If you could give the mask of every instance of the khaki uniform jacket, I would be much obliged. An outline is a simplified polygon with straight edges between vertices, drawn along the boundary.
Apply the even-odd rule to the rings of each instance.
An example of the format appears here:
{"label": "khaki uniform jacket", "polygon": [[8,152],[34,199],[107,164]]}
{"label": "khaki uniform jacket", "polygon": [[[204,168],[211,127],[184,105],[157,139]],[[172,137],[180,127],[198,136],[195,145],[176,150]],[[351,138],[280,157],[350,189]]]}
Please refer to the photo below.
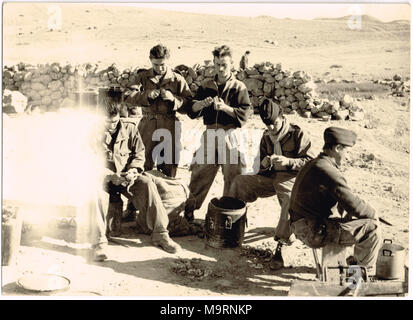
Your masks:
{"label": "khaki uniform jacket", "polygon": [[[143,107],[142,109],[143,113],[168,114],[170,115],[175,113],[175,111],[183,112],[185,110],[181,107],[185,104],[186,99],[190,98],[192,94],[184,78],[169,67],[168,66],[166,73],[160,81],[156,77],[153,68],[138,73],[137,78],[137,85],[140,85],[140,91],[133,91],[125,98],[125,102],[132,105],[138,105]],[[156,89],[158,90],[162,88],[171,91],[175,98],[174,101],[165,101],[159,96],[154,100],[150,99],[148,96],[149,91]]]}
{"label": "khaki uniform jacket", "polygon": [[339,170],[338,167],[332,159],[323,152],[318,157],[305,165],[298,174],[292,190],[290,201],[290,213],[292,222],[308,217],[321,221],[328,218],[332,213],[331,209],[337,204],[341,206],[349,215],[359,218],[376,218],[375,211],[369,204],[352,193],[344,177]]}
{"label": "khaki uniform jacket", "polygon": [[[116,173],[126,172],[128,170],[132,168],[136,168],[141,172],[143,171],[145,159],[145,149],[139,133],[138,128],[135,122],[129,121],[122,118],[119,122],[118,134],[113,145],[113,149],[110,148],[112,137],[109,132],[105,132],[102,145],[106,153],[107,159],[108,159],[106,164],[107,168]],[[109,161],[108,157],[114,159]]]}
{"label": "khaki uniform jacket", "polygon": [[[283,156],[290,158],[285,171],[298,172],[304,165],[315,157],[311,150],[311,142],[308,136],[298,125],[291,124],[287,134],[280,142]],[[267,156],[272,156],[274,153],[274,144],[271,139],[267,130],[265,130],[261,139],[260,146],[260,162]],[[273,168],[266,170],[261,170],[260,175],[271,177],[275,176],[276,172]]]}
{"label": "khaki uniform jacket", "polygon": [[[188,103],[187,108],[187,113],[190,118],[194,119],[199,117],[203,117],[204,125],[210,125],[219,124],[225,126],[229,126],[233,128],[242,127],[246,122],[252,113],[251,103],[249,98],[248,91],[244,83],[236,79],[234,75],[232,74],[225,84],[222,93],[219,95],[218,85],[216,81],[218,79],[209,79],[204,81],[199,88],[192,102]],[[215,111],[213,104],[205,108],[198,112],[193,112],[192,107],[195,101],[203,100],[208,97],[219,97],[223,99],[225,103],[234,109],[236,117],[234,118],[223,111]]]}

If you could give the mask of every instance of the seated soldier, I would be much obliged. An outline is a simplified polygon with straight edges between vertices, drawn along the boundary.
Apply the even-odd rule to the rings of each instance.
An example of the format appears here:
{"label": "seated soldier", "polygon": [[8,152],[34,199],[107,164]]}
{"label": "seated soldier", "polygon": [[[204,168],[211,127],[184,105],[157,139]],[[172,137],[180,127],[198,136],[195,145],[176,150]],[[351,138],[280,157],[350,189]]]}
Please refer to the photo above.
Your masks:
{"label": "seated soldier", "polygon": [[104,187],[106,193],[100,193],[99,202],[100,213],[97,218],[94,243],[95,251],[95,261],[102,261],[107,259],[106,251],[107,241],[106,234],[108,226],[116,215],[122,214],[121,194],[127,198],[141,214],[145,215],[146,226],[151,232],[152,243],[170,253],[176,253],[181,247],[170,239],[167,228],[168,224],[168,217],[155,184],[150,178],[142,175],[145,158],[145,149],[136,124],[125,119],[120,119],[120,105],[111,98],[104,100],[104,111],[107,117],[106,128],[99,147],[106,156],[106,163]]}
{"label": "seated soldier", "polygon": [[276,228],[274,240],[278,242],[271,264],[271,268],[275,270],[283,267],[284,263],[281,253],[282,244],[291,244],[291,234],[288,210],[290,195],[297,173],[303,165],[313,158],[310,152],[311,143],[306,133],[298,126],[290,123],[283,115],[280,106],[271,100],[265,99],[259,108],[261,118],[268,129],[264,131],[260,145],[260,158],[261,162],[260,171],[257,175],[240,175],[235,177],[231,185],[229,195],[247,202],[253,202],[258,198],[269,197],[277,195],[281,208],[280,219]]}
{"label": "seated soldier", "polygon": [[[349,147],[355,146],[356,134],[352,131],[336,127],[328,127],[324,133],[324,143],[323,151],[318,157],[305,165],[298,174],[291,194],[290,209],[291,228],[296,237],[312,248],[319,248],[329,244],[336,244],[346,246],[355,245],[353,258],[355,263],[366,267],[370,271],[374,270],[380,243],[380,233],[377,213],[371,206],[351,192],[344,177],[338,169],[345,158]],[[346,219],[335,219],[331,217],[333,207],[337,204],[338,212],[342,215],[345,209],[347,213]]]}

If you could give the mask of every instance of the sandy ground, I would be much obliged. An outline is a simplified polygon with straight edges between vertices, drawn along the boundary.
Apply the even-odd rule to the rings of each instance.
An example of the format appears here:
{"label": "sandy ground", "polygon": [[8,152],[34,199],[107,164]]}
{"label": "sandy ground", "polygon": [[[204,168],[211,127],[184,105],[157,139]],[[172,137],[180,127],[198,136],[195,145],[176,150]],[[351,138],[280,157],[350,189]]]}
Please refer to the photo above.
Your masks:
{"label": "sandy ground", "polygon": [[[410,75],[410,25],[403,22],[387,24],[365,21],[361,30],[349,30],[344,20],[325,20],[309,21],[279,20],[268,17],[244,18],[187,14],[166,14],[160,11],[145,9],[135,11],[124,8],[72,4],[63,6],[63,27],[61,32],[50,32],[47,27],[47,6],[5,4],[3,20],[3,64],[13,64],[21,61],[34,64],[58,61],[75,63],[86,62],[99,62],[105,66],[114,62],[120,66],[148,65],[147,52],[157,42],[162,41],[172,48],[171,65],[185,63],[190,65],[210,58],[214,45],[225,43],[234,48],[236,60],[247,49],[252,50],[251,63],[263,61],[280,62],[293,70],[304,69],[319,78],[329,71],[329,78],[363,81],[386,78],[398,73],[405,77]],[[286,296],[294,279],[316,280],[312,252],[299,241],[283,249],[286,268],[279,271],[271,271],[265,258],[254,255],[245,255],[245,250],[216,249],[205,246],[205,240],[192,236],[175,238],[184,250],[179,254],[171,255],[151,245],[149,237],[135,234],[132,223],[124,223],[123,228],[124,234],[117,240],[124,245],[110,243],[109,249],[110,259],[103,263],[90,262],[89,252],[83,243],[84,233],[81,229],[38,226],[24,234],[15,265],[2,268],[2,295],[27,295],[15,283],[16,279],[27,272],[52,272],[61,274],[71,279],[71,288],[66,294],[78,295],[97,294],[110,296]],[[309,132],[313,142],[314,151],[318,153],[322,145],[322,132],[328,126],[335,125],[353,129],[359,137],[351,155],[353,160],[342,168],[354,192],[373,205],[382,217],[393,223],[393,227],[383,226],[383,235],[409,248],[409,163],[410,111],[408,98],[389,97],[388,92],[377,95],[375,100],[361,100],[366,115],[365,120],[357,122],[325,122],[288,115],[290,120]],[[280,213],[277,198],[261,199],[252,204],[248,212],[248,224],[244,244],[258,248],[274,248],[273,233]],[[195,213],[198,220],[205,217],[209,199],[221,195],[223,183],[219,173],[202,208]],[[190,263],[203,272],[206,277],[194,277],[176,272],[184,263]],[[247,128],[264,129],[263,125],[256,115],[248,122]],[[181,168],[178,175],[189,182],[190,174],[186,168]],[[199,126],[198,122],[186,119],[188,127]],[[341,64],[341,69],[330,69],[331,64]],[[264,40],[276,41],[278,45],[272,45]]]}

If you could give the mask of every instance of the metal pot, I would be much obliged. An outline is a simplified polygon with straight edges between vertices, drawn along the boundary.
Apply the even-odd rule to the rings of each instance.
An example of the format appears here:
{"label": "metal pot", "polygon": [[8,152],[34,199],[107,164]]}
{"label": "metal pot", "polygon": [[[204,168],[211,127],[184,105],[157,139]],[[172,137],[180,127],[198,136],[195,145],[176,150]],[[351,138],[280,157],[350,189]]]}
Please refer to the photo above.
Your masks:
{"label": "metal pot", "polygon": [[405,274],[405,248],[398,244],[393,244],[391,239],[385,239],[381,248],[377,259],[376,268],[376,273],[377,277],[381,279],[392,280],[404,280]]}

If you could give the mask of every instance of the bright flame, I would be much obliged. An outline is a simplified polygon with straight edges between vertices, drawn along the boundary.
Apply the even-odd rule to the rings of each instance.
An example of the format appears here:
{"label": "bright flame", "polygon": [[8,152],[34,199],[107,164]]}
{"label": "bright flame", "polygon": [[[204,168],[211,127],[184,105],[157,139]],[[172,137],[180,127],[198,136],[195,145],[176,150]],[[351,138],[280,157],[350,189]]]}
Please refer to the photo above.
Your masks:
{"label": "bright flame", "polygon": [[[78,208],[83,208],[95,198],[97,188],[101,187],[101,181],[104,165],[104,161],[98,152],[96,141],[99,137],[100,130],[104,125],[102,116],[79,109],[75,110],[67,109],[58,112],[34,115],[23,115],[16,118],[4,117],[3,172],[3,199],[6,200],[26,203],[34,208],[38,205],[45,206],[70,206]],[[36,212],[36,214],[42,214],[44,219],[45,212]]]}

